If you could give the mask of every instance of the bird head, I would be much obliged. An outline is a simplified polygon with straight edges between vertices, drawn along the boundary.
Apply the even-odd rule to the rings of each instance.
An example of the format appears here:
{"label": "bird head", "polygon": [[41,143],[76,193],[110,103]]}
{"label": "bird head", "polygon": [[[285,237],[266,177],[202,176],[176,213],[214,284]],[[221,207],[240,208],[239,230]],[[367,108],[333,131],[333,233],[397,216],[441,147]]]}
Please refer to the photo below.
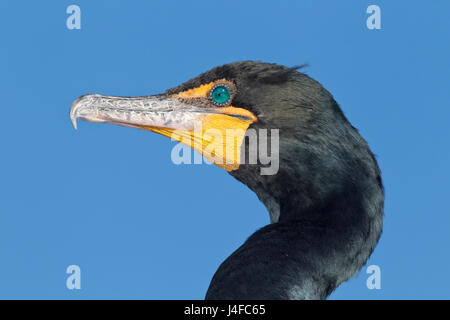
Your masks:
{"label": "bird head", "polygon": [[[274,64],[249,61],[228,64],[214,68],[162,94],[136,97],[121,97],[92,94],[81,96],[73,102],[70,113],[74,127],[78,118],[93,122],[103,122],[152,131],[180,142],[196,150],[211,162],[227,171],[254,191],[269,210],[272,222],[278,221],[283,212],[294,212],[293,208],[311,211],[331,198],[356,192],[356,185],[369,176],[379,176],[378,168],[366,143],[349,123],[330,93],[317,82],[305,74],[298,71],[299,67],[290,68]],[[270,164],[274,170],[263,171]]]}

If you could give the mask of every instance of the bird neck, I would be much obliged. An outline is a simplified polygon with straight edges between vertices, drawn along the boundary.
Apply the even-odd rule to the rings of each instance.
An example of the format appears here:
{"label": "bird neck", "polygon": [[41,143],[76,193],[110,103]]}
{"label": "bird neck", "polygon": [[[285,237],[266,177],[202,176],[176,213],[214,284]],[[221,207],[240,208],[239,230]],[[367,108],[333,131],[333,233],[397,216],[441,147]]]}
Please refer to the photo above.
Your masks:
{"label": "bird neck", "polygon": [[[368,148],[360,148],[361,152],[352,151],[342,156],[348,162],[337,167],[329,166],[334,162],[326,157],[314,157],[304,152],[299,154],[307,159],[285,159],[285,164],[275,176],[256,179],[251,167],[245,167],[234,176],[248,185],[258,196],[269,210],[272,223],[255,232],[251,237],[222,264],[214,276],[207,294],[206,299],[322,299],[328,296],[332,291],[362,268],[375,247],[381,233],[384,196],[378,167],[374,158]],[[310,166],[303,166],[307,162]]]}
{"label": "bird neck", "polygon": [[[348,279],[361,268],[372,251],[378,239],[377,221],[371,221],[367,216],[357,220],[351,220],[346,224],[341,221],[330,222],[323,219],[313,218],[309,213],[304,217],[296,219],[286,219],[267,225],[256,232],[221,265],[212,279],[206,299],[324,299],[344,281]],[[329,212],[337,216],[338,212]]]}

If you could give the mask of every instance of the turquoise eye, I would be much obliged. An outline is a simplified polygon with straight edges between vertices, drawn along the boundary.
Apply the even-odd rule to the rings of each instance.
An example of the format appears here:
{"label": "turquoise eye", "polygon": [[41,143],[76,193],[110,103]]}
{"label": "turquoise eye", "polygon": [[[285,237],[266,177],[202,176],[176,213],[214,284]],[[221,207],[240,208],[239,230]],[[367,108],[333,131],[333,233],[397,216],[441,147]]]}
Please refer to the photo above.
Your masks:
{"label": "turquoise eye", "polygon": [[232,96],[231,90],[228,86],[224,85],[217,85],[211,90],[210,97],[214,104],[218,105],[219,106],[223,106],[227,105],[230,101]]}

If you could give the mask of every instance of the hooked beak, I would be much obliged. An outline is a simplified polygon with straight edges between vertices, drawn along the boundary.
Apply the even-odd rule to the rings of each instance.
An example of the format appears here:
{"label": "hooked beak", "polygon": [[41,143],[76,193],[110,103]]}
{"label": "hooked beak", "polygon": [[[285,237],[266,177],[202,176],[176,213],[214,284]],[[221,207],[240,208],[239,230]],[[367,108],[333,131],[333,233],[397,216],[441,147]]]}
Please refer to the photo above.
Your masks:
{"label": "hooked beak", "polygon": [[162,128],[178,130],[192,130],[195,123],[195,120],[206,114],[212,114],[216,113],[214,109],[201,108],[186,104],[174,99],[161,95],[134,97],[129,97],[107,96],[96,94],[89,94],[77,98],[72,104],[70,112],[70,118],[75,129],[77,129],[77,119],[80,119],[92,122],[103,122],[130,127],[142,128],[146,129],[151,128]]}
{"label": "hooked beak", "polygon": [[[97,94],[88,94],[77,98],[72,104],[70,111],[70,116],[73,126],[77,130],[77,118],[91,122],[101,122],[148,130],[164,135],[185,144],[201,153],[207,160],[229,171],[239,168],[240,154],[240,146],[249,125],[258,119],[248,110],[234,107],[210,107],[188,104],[179,99],[165,95],[160,95],[133,97],[106,96]],[[234,130],[238,143],[232,145],[224,140],[231,134],[226,130]]]}

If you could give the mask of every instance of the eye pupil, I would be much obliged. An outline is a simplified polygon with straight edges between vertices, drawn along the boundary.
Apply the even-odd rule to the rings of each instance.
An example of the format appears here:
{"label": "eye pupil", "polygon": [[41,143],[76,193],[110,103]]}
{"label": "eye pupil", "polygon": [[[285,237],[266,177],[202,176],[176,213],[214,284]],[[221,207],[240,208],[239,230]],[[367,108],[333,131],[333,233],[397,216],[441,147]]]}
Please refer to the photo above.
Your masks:
{"label": "eye pupil", "polygon": [[213,102],[217,105],[221,106],[225,105],[229,103],[231,98],[231,89],[224,85],[219,85],[215,87],[214,87],[210,95]]}

